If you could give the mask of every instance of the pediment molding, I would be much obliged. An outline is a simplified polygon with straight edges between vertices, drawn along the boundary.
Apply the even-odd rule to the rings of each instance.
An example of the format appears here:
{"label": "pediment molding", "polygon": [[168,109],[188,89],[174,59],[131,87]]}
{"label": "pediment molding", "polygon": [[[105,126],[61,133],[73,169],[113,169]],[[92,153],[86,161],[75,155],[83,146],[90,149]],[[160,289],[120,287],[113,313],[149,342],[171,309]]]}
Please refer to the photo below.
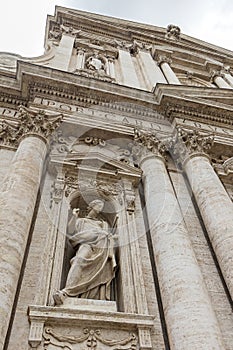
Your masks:
{"label": "pediment molding", "polygon": [[77,174],[80,170],[84,173],[94,173],[98,174],[103,177],[110,176],[116,179],[120,179],[121,177],[131,178],[136,185],[141,179],[142,171],[132,165],[126,163],[119,160],[113,159],[111,157],[107,156],[101,152],[96,151],[92,151],[92,152],[80,154],[80,153],[69,154],[64,157],[57,155],[51,155],[51,167],[58,167],[62,168],[64,172],[68,172]]}

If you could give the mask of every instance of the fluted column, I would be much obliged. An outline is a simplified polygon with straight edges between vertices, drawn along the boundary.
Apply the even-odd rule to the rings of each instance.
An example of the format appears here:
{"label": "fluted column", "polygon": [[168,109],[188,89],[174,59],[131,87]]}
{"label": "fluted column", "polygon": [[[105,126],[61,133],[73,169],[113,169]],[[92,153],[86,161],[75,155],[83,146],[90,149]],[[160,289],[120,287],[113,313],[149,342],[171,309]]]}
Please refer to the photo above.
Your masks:
{"label": "fluted column", "polygon": [[143,177],[144,191],[149,224],[152,240],[154,253],[164,310],[165,317],[167,325],[170,344],[172,350],[203,349],[224,349],[221,335],[208,293],[189,238],[186,226],[183,219],[170,179],[167,172],[164,159],[161,154],[163,149],[162,146],[155,136],[146,134],[139,132],[136,136],[136,141],[142,144],[141,159],[140,165],[143,171]]}
{"label": "fluted column", "polygon": [[211,74],[211,81],[217,85],[217,87],[222,88],[228,89],[232,89],[232,88],[224,79],[224,74],[223,74],[220,72],[216,71],[212,71]]}
{"label": "fluted column", "polygon": [[152,89],[157,83],[160,83],[167,84],[167,82],[160,68],[155,62],[152,57],[150,52],[148,51],[143,51],[139,49],[137,54],[138,58],[143,70],[143,72],[146,77],[146,79]]}
{"label": "fluted column", "polygon": [[160,67],[167,80],[169,84],[173,84],[180,85],[180,82],[176,75],[170,66],[171,62],[171,60],[165,56],[160,56],[158,60],[158,64]]}
{"label": "fluted column", "polygon": [[27,109],[23,108],[21,111],[21,118],[17,136],[20,140],[18,148],[9,167],[1,186],[0,201],[0,349],[3,349],[5,337],[8,327],[16,291],[22,263],[24,255],[39,188],[45,158],[47,151],[47,140],[60,121],[60,117],[51,118],[42,113],[38,114]]}
{"label": "fluted column", "polygon": [[183,166],[186,172],[192,189],[210,239],[212,244],[224,277],[232,298],[233,298],[233,256],[232,252],[233,246],[233,204],[223,185],[214,170],[206,153],[212,145],[213,141],[210,137],[205,137],[197,133],[180,130],[179,142],[175,147],[178,153],[181,147],[186,147],[182,152]]}

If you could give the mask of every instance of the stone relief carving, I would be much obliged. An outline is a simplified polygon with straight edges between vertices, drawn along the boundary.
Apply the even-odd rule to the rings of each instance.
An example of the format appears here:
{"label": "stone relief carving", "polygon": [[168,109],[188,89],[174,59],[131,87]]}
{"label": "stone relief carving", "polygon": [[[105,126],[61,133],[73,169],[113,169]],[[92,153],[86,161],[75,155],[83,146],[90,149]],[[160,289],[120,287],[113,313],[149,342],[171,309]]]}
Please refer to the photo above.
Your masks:
{"label": "stone relief carving", "polygon": [[16,147],[18,143],[18,127],[14,126],[10,124],[6,121],[2,121],[0,125],[0,145],[12,147]]}
{"label": "stone relief carving", "polygon": [[0,145],[6,146],[17,147],[18,144],[21,138],[26,136],[30,134],[38,135],[47,140],[47,138],[51,136],[60,123],[62,118],[62,114],[50,115],[46,115],[43,110],[37,112],[21,106],[18,115],[19,123],[18,127],[3,120],[0,125]]}
{"label": "stone relief carving", "polygon": [[87,190],[91,190],[94,193],[105,196],[121,196],[123,189],[122,185],[119,183],[107,183],[103,181],[97,181],[93,179],[86,179],[85,181],[81,181],[76,178],[78,177],[72,176],[66,176],[65,181],[66,185],[65,194],[67,196],[74,190],[80,192],[78,193],[83,193]]}
{"label": "stone relief carving", "polygon": [[186,157],[194,153],[198,153],[207,154],[212,147],[214,143],[214,138],[213,134],[203,135],[199,131],[195,130],[186,130],[178,126],[174,131],[172,136],[163,139],[159,139],[153,132],[135,129],[134,144],[130,147],[132,147],[132,154],[136,160],[151,154],[149,153],[162,156],[166,159],[166,152],[169,152],[174,160],[178,162],[178,164],[182,164]]}
{"label": "stone relief carving", "polygon": [[109,76],[107,69],[108,61],[107,56],[106,58],[104,54],[99,54],[98,50],[94,50],[94,52],[90,54],[86,54],[84,68],[82,69],[77,69],[75,72],[76,74],[84,76],[93,78],[97,78],[97,79],[110,82],[114,81],[114,79],[113,78]]}
{"label": "stone relief carving", "polygon": [[180,36],[181,32],[180,28],[178,26],[171,24],[167,26],[167,31],[165,37],[165,38],[175,40],[180,40]]}
{"label": "stone relief carving", "polygon": [[150,131],[145,131],[137,129],[135,129],[134,132],[134,145],[132,145],[132,153],[135,159],[138,159],[144,156],[151,154],[149,153],[159,155],[165,157],[165,153],[167,150],[166,144],[167,140],[162,140],[157,137],[156,134]]}
{"label": "stone relief carving", "polygon": [[59,291],[54,294],[54,300],[56,305],[61,305],[66,297],[78,297],[90,299],[106,300],[110,300],[110,284],[115,276],[116,261],[114,251],[114,241],[116,237],[112,235],[111,231],[107,222],[102,219],[99,214],[103,211],[104,203],[101,199],[97,199],[88,204],[88,214],[83,218],[79,218],[79,209],[74,208],[72,217],[69,222],[68,227],[68,233],[71,235],[69,240],[76,252],[74,257],[71,260],[71,266],[67,278],[65,288]]}
{"label": "stone relief carving", "polygon": [[81,33],[81,30],[76,29],[71,26],[67,26],[63,24],[59,25],[56,25],[52,28],[49,31],[49,39],[53,39],[57,41],[60,41],[61,38],[63,33],[67,34],[72,36],[79,37]]}
{"label": "stone relief carving", "polygon": [[25,136],[29,134],[35,134],[40,136],[45,139],[46,139],[52,135],[52,134],[55,130],[60,124],[62,118],[62,114],[51,115],[47,115],[43,110],[37,111],[39,112],[32,111],[29,109],[25,107],[20,107],[19,114],[20,121],[19,130],[19,134],[21,137]]}
{"label": "stone relief carving", "polygon": [[77,349],[76,344],[82,344],[82,350],[106,350],[110,349],[119,350],[136,350],[138,342],[136,335],[134,333],[130,334],[126,338],[120,339],[107,339],[101,335],[101,330],[97,329],[89,329],[87,328],[83,329],[83,335],[78,336],[64,335],[59,334],[52,329],[53,328],[46,327],[43,335],[44,339],[44,350],[57,349],[62,349],[73,350]]}
{"label": "stone relief carving", "polygon": [[198,130],[186,130],[180,127],[177,127],[173,137],[169,140],[167,144],[167,148],[173,157],[178,163],[182,163],[185,159],[185,158],[194,153],[203,153],[207,154],[209,150],[210,150],[214,143],[214,138],[212,134],[206,135],[201,134]]}
{"label": "stone relief carving", "polygon": [[157,63],[159,66],[163,63],[166,63],[170,65],[172,64],[172,62],[171,58],[165,55],[157,55]]}

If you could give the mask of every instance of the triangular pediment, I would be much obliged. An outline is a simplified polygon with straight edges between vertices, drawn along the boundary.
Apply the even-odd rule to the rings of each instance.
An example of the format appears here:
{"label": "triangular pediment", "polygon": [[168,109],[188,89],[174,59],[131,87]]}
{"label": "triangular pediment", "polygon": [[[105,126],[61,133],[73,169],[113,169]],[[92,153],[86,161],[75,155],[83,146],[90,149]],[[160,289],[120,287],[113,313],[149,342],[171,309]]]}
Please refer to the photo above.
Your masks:
{"label": "triangular pediment", "polygon": [[85,154],[77,153],[68,154],[64,159],[58,156],[54,156],[52,159],[52,163],[62,164],[65,167],[72,167],[76,169],[80,169],[92,172],[102,173],[107,175],[132,177],[135,178],[140,179],[142,173],[141,169],[135,167],[132,162],[128,161],[125,159],[119,160],[121,159],[114,159],[102,153],[97,151],[97,152],[93,151]]}

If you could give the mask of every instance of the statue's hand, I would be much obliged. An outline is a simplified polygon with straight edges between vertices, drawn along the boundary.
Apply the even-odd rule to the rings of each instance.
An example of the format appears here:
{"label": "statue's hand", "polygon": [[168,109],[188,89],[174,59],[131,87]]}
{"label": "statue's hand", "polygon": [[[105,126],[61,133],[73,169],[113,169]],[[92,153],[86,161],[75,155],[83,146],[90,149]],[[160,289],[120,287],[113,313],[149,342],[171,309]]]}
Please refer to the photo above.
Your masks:
{"label": "statue's hand", "polygon": [[72,212],[74,216],[78,217],[80,209],[78,208],[74,208]]}

